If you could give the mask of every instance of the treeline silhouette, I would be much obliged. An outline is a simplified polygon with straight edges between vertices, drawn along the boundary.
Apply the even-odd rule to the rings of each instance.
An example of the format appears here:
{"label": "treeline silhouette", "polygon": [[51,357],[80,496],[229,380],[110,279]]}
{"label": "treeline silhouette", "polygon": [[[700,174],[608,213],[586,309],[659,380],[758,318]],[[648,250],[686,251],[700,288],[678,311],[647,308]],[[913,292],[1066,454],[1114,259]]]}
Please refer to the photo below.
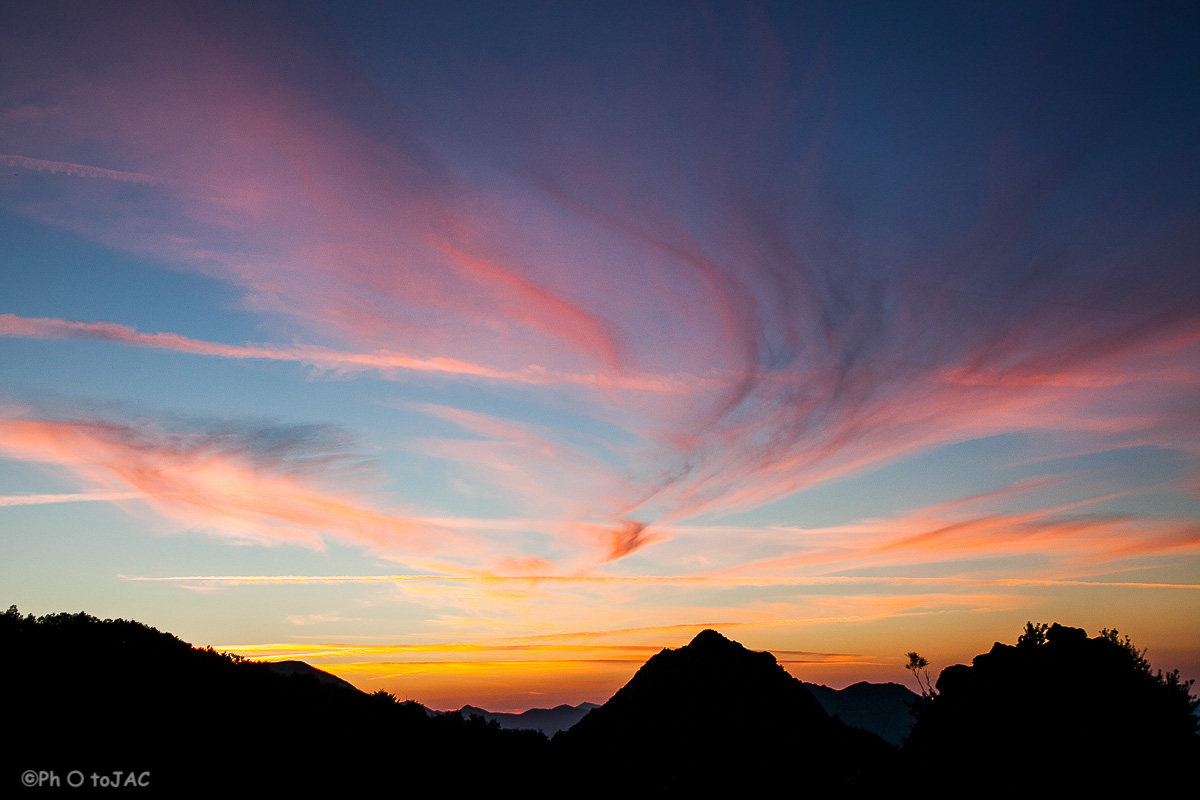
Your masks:
{"label": "treeline silhouette", "polygon": [[990,787],[1084,790],[1118,786],[1163,788],[1192,778],[1200,748],[1192,687],[1175,673],[1152,672],[1144,654],[1112,630],[1091,639],[1080,629],[1029,624],[1015,646],[998,644],[968,665],[949,666],[914,706],[915,724],[902,749],[826,714],[806,687],[783,669],[769,653],[752,652],[714,631],[703,631],[687,646],[658,653],[608,702],[550,740],[536,731],[501,730],[498,725],[454,712],[436,715],[384,692],[369,694],[294,664],[281,671],[234,655],[198,648],[135,621],[98,619],[85,614],[21,615],[14,606],[0,617],[0,682],[11,743],[3,750],[0,786],[11,791],[27,769],[57,773],[150,772],[149,793],[177,796],[205,791],[233,794],[373,790],[457,795],[510,787],[526,792],[590,796],[614,792],[673,795],[744,791],[926,789],[938,794]]}
{"label": "treeline silhouette", "polygon": [[83,613],[22,617],[14,606],[0,617],[0,683],[4,688],[4,717],[11,741],[3,750],[4,771],[0,785],[13,788],[26,770],[54,771],[62,778],[69,772],[149,771],[152,790],[167,796],[188,796],[198,790],[244,794],[379,788],[440,791],[466,780],[486,782],[510,775],[513,763],[538,763],[550,743],[534,731],[503,731],[479,718],[465,719],[458,713],[430,716],[421,704],[401,702],[386,692],[369,694],[304,675],[277,675],[269,665],[212,650],[194,648],[171,635],[131,620],[101,620]]}
{"label": "treeline silhouette", "polygon": [[[1137,649],[1129,638],[1107,629],[1091,639],[1082,628],[1029,623],[1014,645],[996,643],[989,652],[975,657],[971,665],[948,666],[914,709],[917,719],[904,746],[905,766],[926,785],[947,789],[980,783],[991,777],[1048,791],[1068,792],[1160,789],[1174,792],[1200,768],[1200,740],[1191,681],[1181,681],[1178,672],[1153,672],[1143,650]],[[911,652],[910,664],[920,658]]]}

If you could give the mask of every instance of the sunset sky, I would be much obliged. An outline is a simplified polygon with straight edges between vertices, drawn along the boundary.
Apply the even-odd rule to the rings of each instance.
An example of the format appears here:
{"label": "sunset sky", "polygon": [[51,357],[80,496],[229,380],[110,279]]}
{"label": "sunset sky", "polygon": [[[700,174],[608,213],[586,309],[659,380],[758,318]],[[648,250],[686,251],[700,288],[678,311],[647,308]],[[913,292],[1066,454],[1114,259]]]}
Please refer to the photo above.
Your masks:
{"label": "sunset sky", "polygon": [[372,691],[382,688],[437,708],[514,709],[608,699],[649,656],[710,626],[753,649],[771,650],[797,678],[832,685],[906,679],[904,652],[918,649],[939,669],[1016,638],[1027,620],[1120,629],[1158,666],[1200,679],[1200,5],[1193,3],[229,3],[15,1],[0,5],[0,600],[36,614],[68,611],[137,619],[192,642],[257,658],[299,658]]}

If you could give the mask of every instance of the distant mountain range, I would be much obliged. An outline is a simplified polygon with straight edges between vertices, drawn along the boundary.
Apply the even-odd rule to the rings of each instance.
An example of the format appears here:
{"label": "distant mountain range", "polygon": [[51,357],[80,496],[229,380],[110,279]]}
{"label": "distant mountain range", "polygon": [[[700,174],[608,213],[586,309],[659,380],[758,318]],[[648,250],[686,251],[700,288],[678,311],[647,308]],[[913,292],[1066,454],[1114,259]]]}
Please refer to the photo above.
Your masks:
{"label": "distant mountain range", "polygon": [[871,732],[893,745],[900,746],[906,738],[915,720],[912,711],[913,705],[920,699],[918,695],[902,685],[894,683],[877,684],[866,682],[860,682],[840,690],[817,684],[803,683],[830,716],[836,716],[843,722],[853,727]]}
{"label": "distant mountain range", "polygon": [[[910,709],[919,696],[902,685],[893,683],[879,684],[860,682],[840,690],[817,684],[803,683],[828,715],[835,716],[851,727],[869,731],[895,746],[901,746],[915,720]],[[517,730],[536,730],[550,736],[574,726],[592,709],[601,705],[585,702],[575,706],[563,704],[550,709],[536,708],[519,713],[493,712],[466,704],[458,711],[466,718],[479,716],[490,722],[495,720],[502,729]],[[279,662],[299,665],[303,662]]]}
{"label": "distant mountain range", "polygon": [[585,702],[575,706],[564,704],[548,709],[537,708],[518,713],[492,712],[470,705],[463,706],[459,711],[465,717],[479,716],[490,722],[495,721],[501,729],[512,730],[537,730],[549,736],[570,728],[580,721],[589,711],[600,706],[594,703]]}

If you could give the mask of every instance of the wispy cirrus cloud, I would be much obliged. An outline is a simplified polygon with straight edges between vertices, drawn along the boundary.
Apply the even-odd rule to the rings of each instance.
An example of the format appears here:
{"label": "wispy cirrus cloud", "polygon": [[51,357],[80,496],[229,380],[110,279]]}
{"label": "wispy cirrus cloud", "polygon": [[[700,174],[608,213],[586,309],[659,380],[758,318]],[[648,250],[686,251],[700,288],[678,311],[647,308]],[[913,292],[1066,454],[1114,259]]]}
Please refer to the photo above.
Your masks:
{"label": "wispy cirrus cloud", "polygon": [[82,502],[107,502],[137,499],[141,496],[133,492],[84,492],[79,493],[37,494],[0,496],[0,507]]}
{"label": "wispy cirrus cloud", "polygon": [[[846,586],[859,584],[900,585],[953,585],[991,587],[1107,587],[1161,589],[1200,589],[1200,584],[1121,581],[1023,578],[984,578],[933,576],[927,577],[895,576],[773,576],[687,575],[683,576],[639,575],[630,576],[533,574],[529,575],[446,575],[300,575],[118,576],[123,580],[137,582],[166,582],[184,584],[304,584],[445,582],[452,583],[509,583],[521,585],[535,585],[540,583],[700,585],[725,586]],[[487,620],[489,625],[497,624],[495,620]]]}
{"label": "wispy cirrus cloud", "polygon": [[[537,385],[569,384],[602,389],[621,389],[655,392],[681,392],[706,381],[688,376],[672,376],[557,373],[532,365],[520,371],[507,371],[447,358],[416,358],[394,351],[348,352],[312,345],[283,345],[261,344],[231,345],[204,341],[172,333],[145,333],[130,326],[107,322],[88,322],[50,318],[33,318],[0,313],[0,336],[37,339],[69,339],[104,341],[173,351],[190,354],[236,359],[286,361],[304,364],[339,374],[371,371],[386,375],[413,372]],[[716,383],[716,378],[708,378],[707,383]]]}
{"label": "wispy cirrus cloud", "polygon": [[295,614],[286,616],[286,621],[293,625],[302,626],[357,621],[357,618],[348,618],[335,614]]}
{"label": "wispy cirrus cloud", "polygon": [[[1078,509],[1107,498],[1094,498],[1074,505],[1044,507],[1026,513],[940,514],[937,508],[918,510],[897,518],[869,520],[826,528],[795,529],[793,541],[800,544],[789,552],[720,571],[724,575],[786,575],[796,572],[830,575],[845,571],[916,568],[942,576],[947,568],[964,577],[943,576],[949,581],[1004,583],[1009,578],[980,578],[1004,572],[1004,559],[1025,558],[1022,570],[1032,586],[1065,581],[1063,585],[1094,585],[1088,581],[1071,581],[1066,575],[1088,576],[1130,564],[1132,559],[1179,553],[1200,553],[1200,526],[1187,517],[1160,517],[1107,513],[1078,513]],[[1160,585],[1149,581],[1147,587]]]}
{"label": "wispy cirrus cloud", "polygon": [[[1130,101],[1079,95],[1050,67],[1035,110],[989,88],[1005,70],[972,69],[979,90],[952,102],[903,70],[874,72],[866,83],[888,96],[923,98],[931,137],[901,124],[893,143],[925,168],[897,177],[894,164],[844,131],[841,76],[870,68],[836,46],[800,47],[752,12],[713,29],[692,25],[681,10],[654,11],[654,25],[674,22],[666,56],[618,25],[621,57],[598,71],[561,52],[561,69],[488,70],[485,59],[452,74],[431,61],[430,99],[357,66],[338,42],[250,9],[220,5],[165,14],[84,10],[71,30],[50,24],[51,12],[34,6],[15,12],[27,36],[5,38],[0,68],[42,78],[12,102],[8,150],[29,179],[55,179],[54,195],[13,209],[138,256],[218,278],[239,288],[246,306],[280,324],[344,346],[225,345],[106,323],[5,316],[8,335],[93,338],[228,358],[295,361],[335,372],[418,373],[543,386],[566,384],[594,389],[592,403],[638,432],[631,457],[600,467],[607,485],[599,501],[582,489],[580,518],[612,520],[605,555],[615,560],[648,551],[685,520],[758,507],[820,482],[862,474],[888,462],[952,443],[1017,431],[1050,430],[1100,450],[1142,444],[1200,454],[1190,403],[1200,361],[1196,164],[1179,125],[1164,132],[1164,146],[1147,148],[1119,124]],[[502,487],[555,471],[562,453],[492,436],[489,444],[434,443],[440,456],[493,471]],[[1147,63],[1118,77],[1129,99],[1157,85],[1165,64]],[[574,101],[602,88],[617,112],[600,118]],[[129,197],[120,175],[154,176],[153,197]],[[550,48],[562,48],[533,28],[513,33]],[[430,119],[460,118],[454,142]],[[98,157],[53,160],[51,151]],[[125,168],[90,173],[92,161]],[[1013,121],[973,129],[975,119]]]}
{"label": "wispy cirrus cloud", "polygon": [[[292,81],[293,57],[230,34],[231,27],[286,37],[307,35],[249,9],[178,9],[174,19],[148,10],[111,15],[79,10],[82,33],[50,24],[39,8],[15,12],[26,30],[38,30],[39,45],[27,37],[6,42],[5,67],[39,73],[35,100],[25,96],[22,107],[66,108],[70,113],[21,115],[12,120],[13,163],[34,172],[72,177],[162,176],[150,207],[95,187],[58,186],[56,202],[24,206],[22,211],[139,255],[172,260],[242,287],[248,304],[359,348],[381,348],[403,338],[413,359],[471,363],[490,361],[490,370],[512,373],[529,364],[522,353],[533,344],[547,370],[589,366],[620,371],[618,332],[565,285],[529,271],[537,252],[509,250],[498,241],[507,219],[502,200],[468,185],[448,170],[409,120],[367,83],[348,75],[326,41],[301,50],[315,71],[305,85]],[[41,158],[47,136],[67,147],[92,139],[102,130],[104,156],[137,170],[103,170]],[[372,123],[347,114],[350,97],[373,103],[388,120]],[[71,55],[67,62],[45,60],[46,47]],[[166,51],[152,43],[171,40]],[[98,38],[114,45],[96,48]]]}
{"label": "wispy cirrus cloud", "polygon": [[266,544],[293,543],[321,549],[328,539],[382,550],[426,548],[433,541],[431,532],[401,516],[377,510],[360,497],[320,485],[347,468],[350,457],[336,430],[314,426],[250,426],[224,422],[181,430],[153,420],[139,420],[137,425],[94,419],[53,420],[12,418],[0,420],[0,454],[23,461],[52,465],[92,488],[89,499],[100,493],[115,501],[132,497],[142,501],[163,517],[222,536]]}
{"label": "wispy cirrus cloud", "polygon": [[8,167],[67,176],[103,179],[131,183],[156,183],[156,179],[142,173],[118,171],[94,166],[30,158],[24,156],[0,154],[0,163]]}
{"label": "wispy cirrus cloud", "polygon": [[491,488],[502,487],[517,497],[517,504],[529,512],[544,515],[540,521],[529,520],[533,528],[552,534],[564,547],[562,568],[576,569],[618,559],[654,541],[658,536],[636,520],[615,518],[602,513],[612,507],[622,488],[613,460],[605,458],[612,450],[604,441],[583,437],[592,447],[569,441],[565,432],[546,425],[539,425],[461,409],[427,404],[411,404],[407,409],[450,422],[472,437],[468,438],[433,437],[416,440],[408,446],[428,455],[452,461]]}

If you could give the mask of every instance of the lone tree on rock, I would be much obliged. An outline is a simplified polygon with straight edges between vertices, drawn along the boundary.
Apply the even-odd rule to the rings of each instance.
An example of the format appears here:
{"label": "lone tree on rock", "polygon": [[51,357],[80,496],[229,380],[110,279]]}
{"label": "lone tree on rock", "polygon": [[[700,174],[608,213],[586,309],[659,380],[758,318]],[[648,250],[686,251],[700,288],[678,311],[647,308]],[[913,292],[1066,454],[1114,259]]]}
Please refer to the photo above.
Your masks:
{"label": "lone tree on rock", "polygon": [[914,650],[905,654],[909,661],[906,667],[914,676],[917,682],[922,698],[927,701],[931,699],[935,693],[928,674],[929,661]]}

